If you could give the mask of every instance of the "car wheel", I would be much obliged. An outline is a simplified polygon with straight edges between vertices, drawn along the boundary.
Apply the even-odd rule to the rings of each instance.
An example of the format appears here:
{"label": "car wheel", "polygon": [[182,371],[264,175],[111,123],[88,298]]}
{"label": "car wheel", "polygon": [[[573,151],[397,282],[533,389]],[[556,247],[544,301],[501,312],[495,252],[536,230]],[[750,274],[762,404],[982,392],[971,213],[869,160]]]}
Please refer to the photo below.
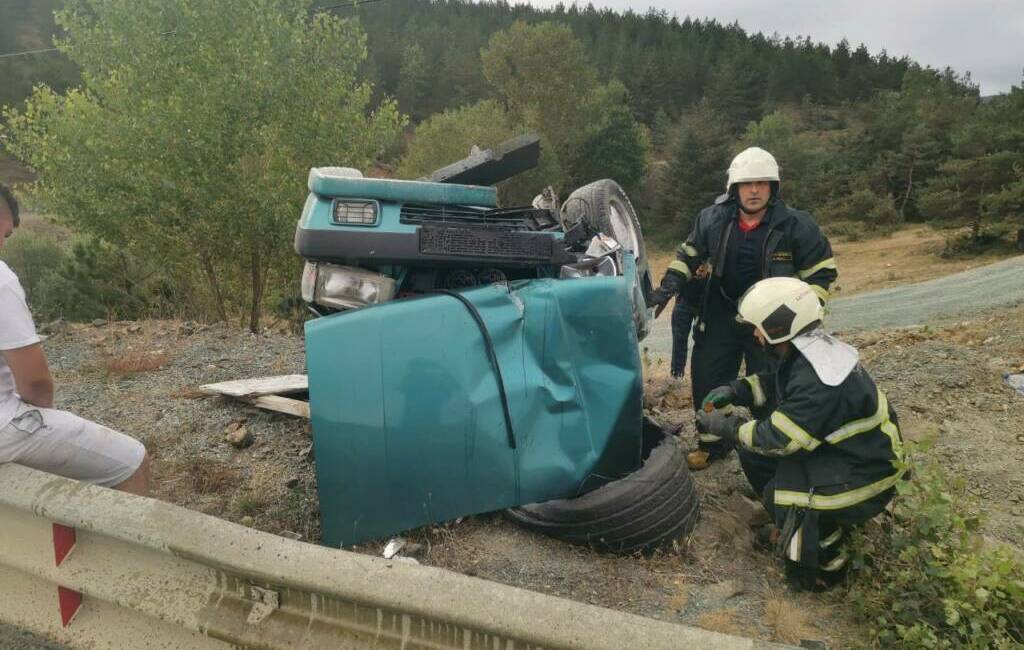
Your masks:
{"label": "car wheel", "polygon": [[593,229],[611,236],[625,249],[631,251],[636,259],[637,275],[636,290],[633,297],[634,318],[637,329],[638,339],[642,340],[647,335],[650,326],[647,316],[646,300],[653,288],[646,248],[637,214],[625,192],[617,182],[609,179],[603,179],[578,188],[564,202],[561,209],[563,226],[567,229],[582,220]]}
{"label": "car wheel", "polygon": [[668,436],[653,449],[641,468],[628,476],[605,485],[578,498],[532,504],[508,510],[508,517],[527,528],[572,543],[607,552],[620,553],[649,552],[686,536],[693,530],[699,518],[700,500],[686,464],[680,440],[673,436]]}

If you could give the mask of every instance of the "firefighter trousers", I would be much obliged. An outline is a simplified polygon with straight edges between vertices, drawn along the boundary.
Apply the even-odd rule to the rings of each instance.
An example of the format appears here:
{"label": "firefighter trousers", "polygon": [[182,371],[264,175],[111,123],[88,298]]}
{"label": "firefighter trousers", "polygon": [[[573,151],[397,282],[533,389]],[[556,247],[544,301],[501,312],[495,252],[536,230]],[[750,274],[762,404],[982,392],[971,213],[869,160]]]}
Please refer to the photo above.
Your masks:
{"label": "firefighter trousers", "polygon": [[[694,409],[698,410],[704,397],[713,389],[737,379],[742,364],[745,364],[745,374],[752,374],[762,371],[767,365],[767,352],[757,342],[753,335],[753,327],[736,322],[736,308],[722,296],[712,293],[709,297],[701,319],[694,332],[694,345],[691,362],[691,372],[693,403]],[[699,447],[714,457],[724,457],[732,447],[721,441],[713,440],[709,435],[699,433]]]}
{"label": "firefighter trousers", "polygon": [[677,296],[671,317],[672,345],[670,372],[673,377],[682,377],[686,367],[689,344],[689,339],[692,323],[696,316],[694,309],[680,297]]}

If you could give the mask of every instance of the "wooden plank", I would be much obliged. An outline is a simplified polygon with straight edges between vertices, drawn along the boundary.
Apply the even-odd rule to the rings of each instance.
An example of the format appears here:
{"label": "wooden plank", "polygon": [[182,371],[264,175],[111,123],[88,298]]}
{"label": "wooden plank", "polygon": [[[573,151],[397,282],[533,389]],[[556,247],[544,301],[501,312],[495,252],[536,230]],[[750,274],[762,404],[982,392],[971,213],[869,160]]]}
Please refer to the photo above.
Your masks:
{"label": "wooden plank", "polygon": [[251,398],[244,398],[245,401],[259,408],[310,419],[310,407],[309,402],[275,395],[267,395]]}
{"label": "wooden plank", "polygon": [[219,394],[242,398],[250,398],[268,395],[284,395],[308,391],[308,379],[306,375],[283,375],[248,379],[227,381],[199,386],[199,390],[207,394]]}

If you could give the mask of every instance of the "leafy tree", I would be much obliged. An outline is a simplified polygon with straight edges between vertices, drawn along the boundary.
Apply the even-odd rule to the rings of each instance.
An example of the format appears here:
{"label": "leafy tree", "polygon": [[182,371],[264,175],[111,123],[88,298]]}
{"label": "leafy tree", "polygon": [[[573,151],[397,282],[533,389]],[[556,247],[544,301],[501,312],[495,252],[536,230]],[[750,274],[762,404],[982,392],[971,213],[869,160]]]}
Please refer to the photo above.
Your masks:
{"label": "leafy tree", "polygon": [[652,148],[657,152],[662,152],[671,142],[675,125],[669,116],[663,109],[659,109],[655,116],[654,123],[651,129],[651,140]]}
{"label": "leafy tree", "polygon": [[659,193],[663,200],[657,210],[659,230],[667,235],[667,239],[677,242],[686,237],[692,227],[694,218],[700,210],[710,204],[725,189],[726,171],[733,139],[712,108],[705,101],[683,120],[677,139],[673,148],[669,166],[660,179],[662,187]]}
{"label": "leafy tree", "polygon": [[[428,175],[434,170],[467,156],[474,145],[482,149],[491,148],[510,138],[522,133],[512,125],[511,119],[496,100],[485,100],[472,105],[448,110],[430,117],[418,126],[405,154],[398,164],[396,175],[401,178],[413,179]],[[542,147],[541,161],[538,168],[502,183],[499,188],[499,197],[506,202],[527,202],[547,184],[559,185],[563,180],[558,160],[553,151]]]}
{"label": "leafy tree", "polygon": [[3,134],[9,150],[39,173],[33,190],[42,208],[83,233],[97,237],[119,251],[161,264],[173,281],[187,286],[201,278],[207,291],[196,307],[217,318],[246,313],[249,327],[256,331],[269,283],[294,284],[297,263],[291,250],[291,233],[305,193],[304,178],[309,167],[333,163],[365,168],[396,135],[404,122],[392,101],[371,108],[372,86],[359,80],[358,69],[366,54],[365,37],[355,22],[320,13],[309,19],[309,0],[229,0],[219,3],[197,3],[186,0],[138,0],[131,2],[68,0],[56,19],[66,33],[59,46],[81,69],[85,87],[62,94],[39,86],[22,111],[8,110]]}
{"label": "leafy tree", "polygon": [[873,157],[884,171],[887,188],[904,218],[916,217],[920,214],[915,199],[917,194],[935,175],[941,162],[952,155],[954,147],[952,136],[957,126],[967,120],[977,104],[977,89],[970,86],[969,79],[959,77],[948,70],[942,73],[913,66],[905,73],[902,90],[883,93],[868,105],[862,118],[866,125],[859,143],[862,148],[861,168],[870,165]]}
{"label": "leafy tree", "polygon": [[625,87],[613,81],[612,87],[606,89],[607,99],[597,103],[608,103],[607,109],[600,112],[601,118],[587,128],[574,173],[575,185],[581,185],[603,178],[611,178],[617,181],[628,194],[636,194],[640,188],[645,169],[648,137],[631,112],[625,98]]}
{"label": "leafy tree", "polygon": [[715,70],[706,92],[706,97],[710,106],[726,124],[733,133],[742,132],[749,122],[759,119],[762,114],[765,100],[764,89],[764,68],[752,53],[739,53],[728,58]]}
{"label": "leafy tree", "polygon": [[27,51],[35,53],[0,58],[0,106],[19,104],[32,92],[33,85],[42,81],[55,88],[62,90],[78,82],[78,72],[70,60],[61,54],[44,50],[52,47],[52,39],[56,29],[53,17],[53,11],[62,4],[59,0],[4,0],[0,5],[0,55]]}
{"label": "leafy tree", "polygon": [[969,120],[962,123],[951,136],[955,154],[939,164],[935,178],[929,183],[921,199],[922,210],[933,219],[965,223],[970,226],[972,240],[976,242],[981,238],[984,222],[1003,218],[1014,221],[1020,220],[1023,194],[1021,178],[1024,173],[1024,91],[1016,87],[1008,94],[979,107]]}
{"label": "leafy tree", "polygon": [[565,25],[553,23],[534,25],[517,22],[510,27],[494,35],[481,55],[485,75],[507,110],[509,124],[518,129],[537,131],[550,155],[548,163],[558,162],[558,171],[542,182],[559,190],[568,190],[563,181],[571,178],[574,186],[602,177],[611,177],[628,187],[638,188],[643,177],[648,139],[630,111],[628,92],[619,81],[598,86],[596,70],[589,61],[582,44]]}
{"label": "leafy tree", "polygon": [[416,129],[414,138],[397,166],[396,175],[400,178],[414,179],[427,175],[438,168],[465,157],[474,145],[484,149],[490,148],[516,135],[508,116],[496,100],[485,100],[475,104],[445,111],[435,115],[422,122]]}
{"label": "leafy tree", "polygon": [[739,141],[733,149],[734,154],[750,146],[758,146],[772,153],[780,165],[782,182],[782,196],[787,203],[795,207],[815,212],[833,195],[837,188],[836,178],[846,176],[845,172],[840,169],[841,155],[829,140],[811,132],[800,131],[798,121],[791,112],[774,111],[757,122],[750,123]]}
{"label": "leafy tree", "polygon": [[428,92],[430,80],[428,74],[426,59],[423,49],[415,42],[406,47],[403,53],[400,76],[397,92],[397,98],[401,109],[410,115],[413,119],[418,120],[425,116],[421,112],[424,107],[424,102]]}
{"label": "leafy tree", "polygon": [[543,135],[547,144],[562,161],[570,161],[578,154],[586,132],[579,126],[588,122],[581,120],[580,105],[594,95],[597,89],[597,77],[582,44],[567,26],[555,22],[532,25],[517,21],[509,28],[495,34],[481,54],[484,74],[515,124],[535,129]]}

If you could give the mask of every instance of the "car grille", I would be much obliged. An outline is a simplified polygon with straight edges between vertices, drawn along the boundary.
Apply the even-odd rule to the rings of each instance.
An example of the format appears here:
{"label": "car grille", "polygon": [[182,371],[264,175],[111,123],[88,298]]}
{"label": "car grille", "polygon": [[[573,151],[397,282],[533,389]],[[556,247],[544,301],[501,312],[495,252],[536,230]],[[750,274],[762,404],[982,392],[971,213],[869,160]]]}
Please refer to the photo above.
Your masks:
{"label": "car grille", "polygon": [[442,223],[456,225],[461,224],[484,225],[514,228],[524,228],[524,220],[522,214],[506,214],[485,208],[477,208],[472,206],[433,204],[406,203],[401,208],[400,217],[401,223],[414,224]]}
{"label": "car grille", "polygon": [[536,233],[510,231],[502,229],[487,229],[468,227],[427,225],[420,229],[420,250],[421,254],[515,260],[520,261],[550,262],[555,256],[554,239],[548,235]]}

